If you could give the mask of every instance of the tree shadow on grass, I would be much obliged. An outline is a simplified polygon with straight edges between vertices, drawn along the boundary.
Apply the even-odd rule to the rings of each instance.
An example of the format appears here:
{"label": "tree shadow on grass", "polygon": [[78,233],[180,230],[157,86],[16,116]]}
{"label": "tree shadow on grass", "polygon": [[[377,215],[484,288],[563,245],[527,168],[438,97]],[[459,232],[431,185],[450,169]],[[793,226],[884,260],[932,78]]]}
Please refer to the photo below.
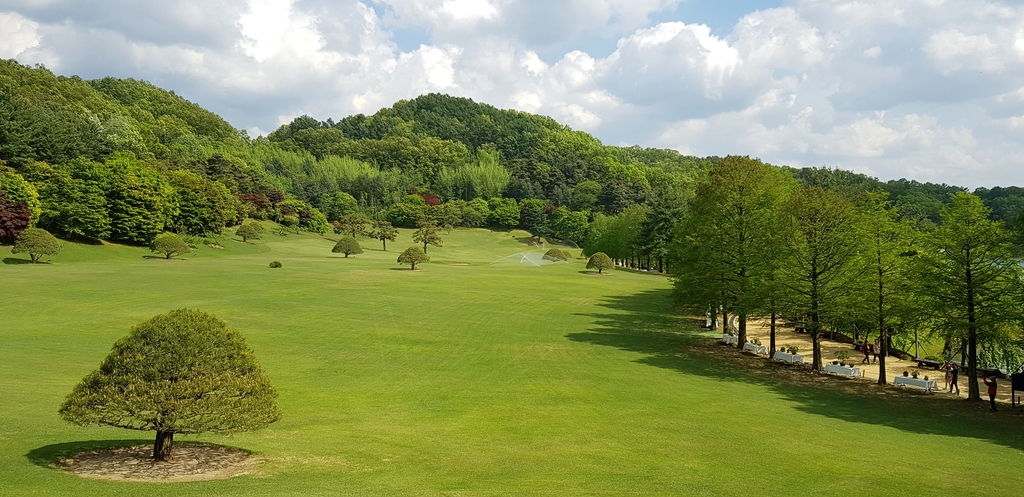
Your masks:
{"label": "tree shadow on grass", "polygon": [[598,305],[610,311],[585,315],[598,319],[590,331],[567,334],[567,339],[644,354],[636,363],[722,381],[761,385],[795,404],[794,408],[802,412],[850,422],[885,426],[911,433],[982,439],[1024,452],[1024,431],[1021,427],[1021,411],[1007,408],[997,413],[988,412],[986,403],[968,401],[876,384],[871,381],[848,379],[813,372],[805,365],[791,365],[742,353],[734,348],[721,345],[706,334],[702,337],[697,319],[673,312],[668,289],[606,299]]}
{"label": "tree shadow on grass", "polygon": [[99,440],[68,442],[48,445],[30,450],[25,456],[29,461],[36,465],[49,468],[55,467],[59,460],[72,457],[83,452],[121,448],[142,445],[152,445],[154,440]]}
{"label": "tree shadow on grass", "polygon": [[31,264],[31,261],[29,259],[25,259],[10,257],[2,259],[2,262],[7,265],[14,265]]}

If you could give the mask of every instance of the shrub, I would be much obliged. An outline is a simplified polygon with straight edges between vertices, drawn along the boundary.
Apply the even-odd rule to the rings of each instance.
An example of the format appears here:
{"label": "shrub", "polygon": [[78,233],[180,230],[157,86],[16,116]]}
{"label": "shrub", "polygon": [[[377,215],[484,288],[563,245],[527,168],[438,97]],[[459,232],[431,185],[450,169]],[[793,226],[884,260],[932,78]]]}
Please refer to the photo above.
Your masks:
{"label": "shrub", "polygon": [[543,257],[545,260],[558,261],[565,261],[570,258],[568,254],[556,248],[552,248],[545,253]]}
{"label": "shrub", "polygon": [[282,267],[282,263],[278,261],[272,261],[269,265],[270,268],[280,268]]}

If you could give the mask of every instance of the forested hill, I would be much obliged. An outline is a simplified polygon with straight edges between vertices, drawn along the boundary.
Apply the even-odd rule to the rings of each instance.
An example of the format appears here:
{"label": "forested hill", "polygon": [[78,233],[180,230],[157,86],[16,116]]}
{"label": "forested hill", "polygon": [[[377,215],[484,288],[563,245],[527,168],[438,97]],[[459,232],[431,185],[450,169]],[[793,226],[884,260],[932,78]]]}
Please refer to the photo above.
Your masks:
{"label": "forested hill", "polygon": [[[323,121],[304,115],[266,136],[252,139],[216,115],[172,93],[139,80],[107,78],[88,81],[0,60],[0,220],[0,239],[9,240],[30,224],[64,236],[147,243],[164,230],[201,237],[247,218],[270,219],[292,228],[326,232],[332,222],[354,214],[409,227],[425,217],[452,226],[520,227],[538,235],[583,241],[593,223],[606,223],[613,214],[644,220],[646,252],[663,251],[674,221],[709,167],[720,159],[684,156],[672,150],[606,146],[589,134],[566,127],[547,117],[497,108],[468,99],[432,94],[397,103],[370,116],[358,115]],[[884,183],[862,175],[830,169],[791,170],[803,182],[850,192],[885,189],[906,216],[937,221],[939,209],[958,188],[901,180]],[[1011,222],[1024,212],[1024,192],[1014,188],[979,191],[998,218]]]}

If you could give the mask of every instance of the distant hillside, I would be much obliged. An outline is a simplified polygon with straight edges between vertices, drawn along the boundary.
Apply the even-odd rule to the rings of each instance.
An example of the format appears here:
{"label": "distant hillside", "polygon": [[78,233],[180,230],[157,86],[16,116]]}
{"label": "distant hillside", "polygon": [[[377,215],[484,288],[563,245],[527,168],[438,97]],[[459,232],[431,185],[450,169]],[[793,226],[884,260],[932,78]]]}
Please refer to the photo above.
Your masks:
{"label": "distant hillside", "polygon": [[[401,101],[370,116],[356,115],[334,120],[301,116],[264,137],[250,139],[214,113],[142,80],[107,78],[89,81],[56,75],[41,67],[28,67],[11,60],[0,60],[0,162],[0,187],[6,197],[28,208],[33,223],[60,234],[145,243],[164,229],[191,235],[214,233],[247,217],[268,218],[314,231],[325,231],[331,222],[353,212],[407,226],[426,214],[448,224],[532,227],[542,233],[571,211],[591,220],[598,214],[616,214],[632,206],[683,206],[716,157],[698,158],[665,149],[606,146],[589,134],[569,128],[548,117],[494,107],[471,99],[432,94]],[[800,181],[852,193],[872,189],[889,191],[904,215],[922,221],[937,222],[939,209],[959,187],[902,180],[885,182],[844,170],[791,169]],[[1014,225],[1024,213],[1024,191],[1011,187],[976,192],[994,209],[993,216]]]}

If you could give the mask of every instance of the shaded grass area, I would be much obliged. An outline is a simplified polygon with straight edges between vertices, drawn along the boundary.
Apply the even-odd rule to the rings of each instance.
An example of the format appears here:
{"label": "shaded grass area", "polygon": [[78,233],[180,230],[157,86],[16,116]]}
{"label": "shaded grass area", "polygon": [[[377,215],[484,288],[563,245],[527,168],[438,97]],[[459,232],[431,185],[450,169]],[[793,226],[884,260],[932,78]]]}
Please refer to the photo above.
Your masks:
{"label": "shaded grass area", "polygon": [[[1017,495],[1024,480],[1014,469],[1022,464],[1021,431],[1012,416],[987,417],[972,406],[898,392],[862,393],[873,388],[779,367],[708,343],[689,318],[671,313],[668,278],[619,270],[604,278],[580,274],[584,261],[538,267],[490,266],[493,261],[524,250],[517,233],[454,230],[419,271],[398,270],[397,255],[411,244],[409,229],[385,252],[375,240],[362,240],[364,254],[351,258],[332,257],[330,239],[312,235],[269,236],[261,244],[225,243],[225,249],[198,248],[198,255],[173,264],[144,260],[145,248],[117,246],[71,246],[48,267],[0,266],[2,344],[0,354],[0,494],[5,495],[557,495],[829,495],[863,488],[880,495],[931,493]],[[50,468],[51,461],[79,450],[152,442],[146,434],[108,428],[80,428],[64,424],[55,414],[64,397],[136,323],[176,307],[201,307],[243,332],[279,393],[284,418],[266,430],[229,436],[180,437],[252,450],[266,461],[258,474],[221,481],[160,485],[83,480]],[[938,465],[956,467],[961,474],[999,473],[995,478],[937,478],[933,471]],[[284,268],[268,269],[270,260],[281,260]]]}

